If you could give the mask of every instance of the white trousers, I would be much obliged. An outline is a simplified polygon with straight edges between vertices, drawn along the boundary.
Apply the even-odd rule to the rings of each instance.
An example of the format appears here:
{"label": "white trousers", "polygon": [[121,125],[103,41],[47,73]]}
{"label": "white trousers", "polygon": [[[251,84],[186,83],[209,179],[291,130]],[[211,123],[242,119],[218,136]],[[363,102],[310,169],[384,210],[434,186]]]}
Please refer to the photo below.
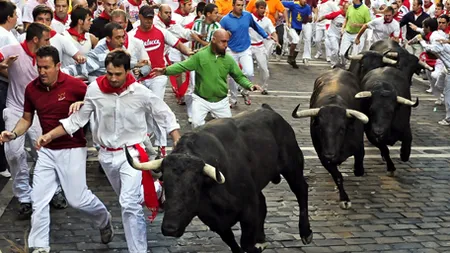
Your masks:
{"label": "white trousers", "polygon": [[190,80],[189,85],[184,97],[184,100],[186,104],[188,117],[191,118],[192,118],[192,95],[195,89],[195,71],[191,71],[190,74]]}
{"label": "white trousers", "polygon": [[341,39],[340,36],[336,36],[335,34],[327,33],[326,37],[325,42],[326,47],[329,49],[330,55],[330,63],[333,65],[335,65],[339,63],[339,44]]}
{"label": "white trousers", "polygon": [[[250,47],[249,48],[240,53],[233,52],[229,49],[227,49],[227,53],[229,53],[237,63],[237,64],[241,64],[243,74],[251,81],[252,81],[254,74],[254,68],[252,54]],[[231,95],[230,98],[230,102],[234,104],[237,100],[238,90],[238,85],[234,80],[233,78],[230,78],[229,86]],[[244,93],[249,93],[245,89]]]}
{"label": "white trousers", "polygon": [[[146,222],[142,205],[141,204],[143,198],[141,192],[142,176],[142,172],[131,167],[128,163],[124,151],[108,151],[101,147],[99,154],[99,161],[114,191],[119,197],[119,202],[121,206],[121,211],[123,226],[129,252],[132,253],[147,253],[147,243]],[[129,148],[130,153],[134,159],[138,160],[138,152],[133,148]]]}
{"label": "white trousers", "polygon": [[268,86],[267,82],[269,79],[268,59],[267,48],[266,48],[263,43],[262,45],[256,46],[251,46],[250,48],[252,53],[255,58],[258,65],[261,73],[260,75],[262,88],[265,90],[269,87]]}
{"label": "white trousers", "polygon": [[163,100],[164,100],[164,98],[165,90],[168,79],[168,77],[163,75],[149,79],[143,80],[141,83],[149,89],[158,97]]}
{"label": "white trousers", "polygon": [[[315,40],[317,51],[318,54],[323,55],[322,45],[322,41],[325,40],[326,40],[326,36],[327,32],[324,25],[318,25],[316,24],[315,36]],[[327,45],[327,43],[325,43],[325,54],[326,58],[329,58],[331,54],[330,55],[330,51]]]}
{"label": "white trousers", "polygon": [[312,32],[313,28],[312,23],[302,24],[302,29],[301,36],[300,36],[303,40],[304,44],[303,59],[307,59],[310,60],[311,58],[311,48],[312,36]]}
{"label": "white trousers", "polygon": [[209,102],[195,94],[192,94],[192,127],[195,128],[205,124],[205,117],[209,111],[215,118],[226,118],[232,116],[230,108],[227,97],[218,102]]}
{"label": "white trousers", "polygon": [[[14,196],[17,197],[20,203],[31,203],[30,169],[27,163],[27,154],[25,148],[25,135],[23,135],[14,140],[5,144],[5,154],[11,173],[13,181],[12,187]],[[5,122],[5,129],[11,131],[12,131],[23,114],[23,112],[19,112],[9,108],[5,108],[3,111],[3,118]],[[26,134],[29,136],[33,144],[42,133],[41,127],[37,116],[35,115],[32,126],[28,130]]]}
{"label": "white trousers", "polygon": [[42,147],[38,152],[39,156],[34,170],[33,185],[32,195],[31,193],[33,211],[31,219],[31,229],[28,240],[29,247],[36,248],[47,248],[49,251],[50,213],[50,209],[49,204],[60,183],[69,205],[79,210],[88,216],[92,221],[96,228],[102,228],[106,226],[108,222],[109,214],[105,206],[88,188],[86,182],[86,167],[87,147],[80,148],[53,150]]}
{"label": "white trousers", "polygon": [[[342,36],[339,52],[340,60],[341,65],[346,63],[346,61],[345,56],[344,58],[345,53],[352,43],[354,43],[355,37],[356,39],[357,34],[351,34],[347,32],[344,32],[344,34]],[[351,53],[350,51],[349,54],[355,55],[355,54],[359,53],[357,47],[354,47],[357,45],[354,45]]]}

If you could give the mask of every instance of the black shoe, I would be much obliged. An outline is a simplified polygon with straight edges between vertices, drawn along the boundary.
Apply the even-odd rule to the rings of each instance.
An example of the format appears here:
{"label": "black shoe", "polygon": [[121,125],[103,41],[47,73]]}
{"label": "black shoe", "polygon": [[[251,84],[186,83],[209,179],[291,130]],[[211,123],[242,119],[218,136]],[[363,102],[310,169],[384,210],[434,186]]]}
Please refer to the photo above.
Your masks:
{"label": "black shoe", "polygon": [[55,194],[50,202],[53,207],[57,209],[64,209],[68,207],[68,204],[64,194],[63,191],[59,191],[61,192]]}
{"label": "black shoe", "polygon": [[265,89],[260,93],[263,95],[268,95],[269,94],[267,90]]}
{"label": "black shoe", "polygon": [[20,207],[19,209],[18,216],[19,220],[27,220],[31,218],[32,212],[32,207],[31,203],[20,203]]}

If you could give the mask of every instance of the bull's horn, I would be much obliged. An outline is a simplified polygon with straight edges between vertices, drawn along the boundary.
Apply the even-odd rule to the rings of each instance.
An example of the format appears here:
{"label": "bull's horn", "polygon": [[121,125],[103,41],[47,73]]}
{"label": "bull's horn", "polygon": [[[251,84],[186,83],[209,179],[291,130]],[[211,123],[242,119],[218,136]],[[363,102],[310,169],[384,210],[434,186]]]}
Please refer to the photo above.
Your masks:
{"label": "bull's horn", "polygon": [[348,117],[353,117],[359,120],[365,124],[368,123],[369,119],[365,114],[355,110],[350,109],[346,109],[347,118]]}
{"label": "bull's horn", "polygon": [[384,56],[382,59],[383,63],[394,65],[397,64],[397,61]]}
{"label": "bull's horn", "polygon": [[419,103],[419,99],[417,98],[416,97],[416,102],[414,102],[408,99],[404,98],[400,96],[397,96],[397,101],[400,105],[401,104],[407,105],[413,107],[417,107]]}
{"label": "bull's horn", "polygon": [[357,93],[355,96],[355,98],[368,98],[372,96],[372,93],[369,91],[364,91]]}
{"label": "bull's horn", "polygon": [[363,55],[361,54],[357,54],[359,55],[351,55],[347,57],[347,59],[352,60],[356,60],[358,61],[362,59],[363,57]]}
{"label": "bull's horn", "polygon": [[426,63],[420,60],[419,59],[419,64],[424,68],[430,71],[433,71],[433,67],[432,67]]}
{"label": "bull's horn", "polygon": [[219,181],[216,177],[216,168],[210,165],[205,163],[205,165],[203,169],[203,172],[208,176],[215,180],[217,183],[222,184],[225,182],[225,178],[221,172],[219,171],[218,173],[220,174],[220,178]]}
{"label": "bull's horn", "polygon": [[136,162],[129,153],[128,149],[127,147],[123,148],[125,149],[126,157],[129,164],[134,168],[138,170],[155,170],[159,169],[163,160],[164,159],[151,160],[153,161],[142,163]]}
{"label": "bull's horn", "polygon": [[397,58],[398,56],[398,52],[388,52],[384,55],[387,57]]}
{"label": "bull's horn", "polygon": [[299,111],[298,110],[294,116],[293,114],[294,118],[298,118],[309,117],[317,116],[317,115],[320,110],[320,108],[312,108],[314,109],[310,109]]}
{"label": "bull's horn", "polygon": [[344,55],[345,58],[349,60],[350,60],[349,56],[349,52],[353,47],[353,43],[351,43],[351,44],[346,51]]}

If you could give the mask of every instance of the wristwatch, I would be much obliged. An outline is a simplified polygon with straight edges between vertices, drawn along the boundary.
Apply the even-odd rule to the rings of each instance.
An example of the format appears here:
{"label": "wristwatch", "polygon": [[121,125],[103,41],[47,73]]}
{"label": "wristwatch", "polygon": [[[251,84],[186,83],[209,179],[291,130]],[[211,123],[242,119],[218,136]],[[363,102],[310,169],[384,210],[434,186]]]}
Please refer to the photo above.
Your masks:
{"label": "wristwatch", "polygon": [[18,137],[17,133],[14,131],[11,132],[15,135],[13,139],[14,140]]}

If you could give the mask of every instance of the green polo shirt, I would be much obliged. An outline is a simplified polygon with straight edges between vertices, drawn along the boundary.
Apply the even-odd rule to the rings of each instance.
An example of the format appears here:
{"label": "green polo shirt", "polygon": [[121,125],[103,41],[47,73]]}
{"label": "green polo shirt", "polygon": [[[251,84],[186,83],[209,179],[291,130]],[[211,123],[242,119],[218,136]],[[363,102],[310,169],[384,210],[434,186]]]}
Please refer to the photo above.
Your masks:
{"label": "green polo shirt", "polygon": [[353,27],[352,24],[365,24],[371,21],[370,13],[368,7],[363,4],[356,9],[355,9],[353,5],[350,5],[346,13],[346,17],[347,21],[345,29],[348,33],[353,34],[357,34],[361,28],[362,27]]}
{"label": "green polo shirt", "polygon": [[165,75],[176,75],[188,71],[195,71],[195,88],[194,93],[197,95],[210,102],[217,102],[227,97],[228,91],[227,78],[229,74],[238,84],[247,89],[250,89],[253,85],[242,72],[237,64],[231,56],[227,54],[223,56],[214,54],[210,45],[205,47],[195,54],[184,61],[171,65],[166,68]]}

